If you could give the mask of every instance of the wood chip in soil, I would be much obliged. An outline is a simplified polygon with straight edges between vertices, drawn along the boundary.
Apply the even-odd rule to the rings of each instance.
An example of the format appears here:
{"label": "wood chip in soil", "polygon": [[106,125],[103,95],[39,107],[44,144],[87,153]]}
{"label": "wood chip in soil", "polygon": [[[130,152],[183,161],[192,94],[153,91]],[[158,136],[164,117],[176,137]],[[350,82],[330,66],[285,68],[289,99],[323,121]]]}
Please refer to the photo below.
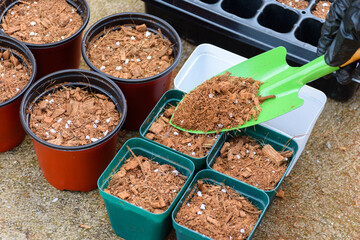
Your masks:
{"label": "wood chip in soil", "polygon": [[[158,74],[170,67],[174,60],[172,47],[172,43],[162,35],[161,31],[155,32],[147,27],[145,24],[133,26],[118,26],[111,29],[108,29],[104,32],[93,42],[88,46],[87,54],[90,61],[96,68],[107,74],[118,78],[129,79],[137,79],[150,77]],[[114,28],[122,28],[119,30],[114,30]]]}
{"label": "wood chip in soil", "polygon": [[209,151],[217,140],[218,136],[217,134],[210,134],[206,135],[200,134],[193,134],[179,130],[170,125],[169,121],[175,109],[175,106],[168,106],[160,117],[156,119],[150,127],[145,137],[168,147],[176,150],[190,156],[198,158],[206,156]]}
{"label": "wood chip in soil", "polygon": [[309,5],[309,0],[276,0],[281,3],[289,6],[296,9],[304,9],[308,7]]}
{"label": "wood chip in soil", "polygon": [[61,86],[58,90],[46,95],[40,100],[36,102],[30,111],[30,118],[29,125],[32,132],[42,139],[52,144],[64,146],[78,146],[88,144],[95,142],[108,135],[116,126],[119,122],[121,115],[116,108],[115,104],[106,96],[102,94],[93,92],[86,88],[82,89],[78,87],[74,88],[69,86]]}
{"label": "wood chip in soil", "polygon": [[220,151],[220,156],[216,158],[212,168],[215,170],[249,184],[263,190],[270,190],[274,189],[284,174],[287,168],[289,162],[289,158],[292,156],[293,152],[288,150],[280,152],[276,151],[270,144],[261,145],[254,139],[248,136],[240,136],[240,135],[225,142]]}
{"label": "wood chip in soil", "polygon": [[197,188],[192,190],[193,194],[189,195],[177,214],[175,220],[179,224],[204,235],[212,239],[224,240],[235,239],[245,239],[249,236],[255,225],[261,213],[262,212],[247,199],[231,188],[227,186],[222,186],[205,183],[200,179],[197,184]]}
{"label": "wood chip in soil", "polygon": [[253,118],[256,120],[261,110],[260,103],[266,99],[275,96],[259,97],[258,91],[262,82],[249,78],[244,78],[232,76],[227,72],[223,74],[212,78],[206,81],[187,94],[180,103],[173,116],[172,123],[184,129],[191,130],[197,130],[205,132],[213,130],[219,131],[222,129],[232,128],[243,124]]}
{"label": "wood chip in soil", "polygon": [[112,176],[108,186],[104,191],[155,214],[160,214],[166,211],[174,200],[186,181],[186,177],[176,170],[173,166],[166,164],[162,164],[162,165],[143,156],[137,155],[129,158],[121,167],[119,171]]}
{"label": "wood chip in soil", "polygon": [[330,9],[331,3],[330,1],[318,1],[315,6],[315,9],[311,11],[312,14],[317,17],[325,20],[328,13]]}
{"label": "wood chip in soil", "polygon": [[11,49],[0,50],[0,104],[14,97],[21,92],[28,83],[30,79],[31,71],[31,66],[27,63],[24,62],[25,58],[21,57],[20,61],[16,56],[22,56],[19,53],[13,54]]}
{"label": "wood chip in soil", "polygon": [[44,44],[56,42],[66,39],[71,36],[79,30],[83,24],[83,21],[81,17],[77,12],[75,8],[68,4],[66,0],[23,0],[18,4],[17,4],[8,10],[2,20],[1,27],[8,35],[26,43],[39,44]]}

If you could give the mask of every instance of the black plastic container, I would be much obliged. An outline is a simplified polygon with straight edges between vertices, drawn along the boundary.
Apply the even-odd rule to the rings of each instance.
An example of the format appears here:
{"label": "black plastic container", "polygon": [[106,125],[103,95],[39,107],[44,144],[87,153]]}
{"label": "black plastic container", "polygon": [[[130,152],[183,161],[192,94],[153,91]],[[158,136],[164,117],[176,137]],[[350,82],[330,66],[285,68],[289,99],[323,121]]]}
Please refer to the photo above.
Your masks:
{"label": "black plastic container", "polygon": [[25,137],[25,132],[21,125],[19,114],[20,105],[22,98],[24,94],[33,82],[35,78],[36,74],[36,62],[34,57],[30,50],[22,43],[12,38],[5,36],[0,35],[0,49],[4,50],[6,49],[10,49],[11,53],[18,59],[20,63],[25,65],[27,68],[31,69],[30,74],[30,78],[27,84],[17,95],[10,99],[4,102],[0,103],[0,152],[4,152],[9,150],[13,148],[21,143]]}
{"label": "black plastic container", "polygon": [[[169,22],[183,38],[195,44],[210,43],[238,54],[245,57],[249,58],[263,52],[279,46],[284,46],[288,51],[287,59],[290,65],[303,65],[316,58],[316,50],[322,27],[324,20],[314,16],[311,12],[314,8],[317,0],[309,0],[309,7],[299,10],[280,3],[275,0],[143,0],[147,12],[158,16]],[[327,79],[319,79],[323,82],[317,83],[315,81],[309,85],[321,90],[329,97],[339,100],[347,100],[353,95],[357,88],[358,84],[354,83],[347,85],[341,85],[337,83],[335,78],[332,76]]]}

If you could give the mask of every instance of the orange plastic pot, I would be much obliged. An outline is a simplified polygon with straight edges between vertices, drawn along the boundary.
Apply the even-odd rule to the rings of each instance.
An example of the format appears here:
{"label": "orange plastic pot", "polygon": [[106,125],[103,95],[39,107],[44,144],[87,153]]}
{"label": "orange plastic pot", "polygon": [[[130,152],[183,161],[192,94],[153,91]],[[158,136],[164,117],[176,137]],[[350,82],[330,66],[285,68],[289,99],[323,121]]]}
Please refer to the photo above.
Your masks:
{"label": "orange plastic pot", "polygon": [[25,133],[21,125],[19,114],[21,100],[25,92],[30,86],[33,82],[36,75],[36,63],[34,57],[29,49],[25,45],[18,41],[12,38],[5,36],[0,36],[0,49],[11,49],[12,53],[22,62],[32,68],[30,79],[28,83],[25,87],[19,94],[12,98],[4,102],[0,103],[0,152],[4,152],[9,150],[15,147],[21,143],[25,137]]}
{"label": "orange plastic pot", "polygon": [[[165,21],[157,17],[148,14],[140,13],[119,13],[103,18],[90,27],[84,36],[81,49],[82,55],[85,62],[90,68],[90,69],[106,76],[115,82],[123,92],[127,100],[128,108],[127,118],[124,124],[124,128],[131,130],[137,130],[161,97],[170,88],[171,82],[171,75],[173,70],[179,62],[182,52],[182,46],[180,38],[175,30]],[[173,47],[174,61],[170,67],[164,71],[151,77],[139,79],[124,79],[115,77],[104,73],[92,64],[87,55],[87,50],[97,39],[105,34],[104,30],[109,31],[109,29],[114,30],[119,30],[122,25],[131,26],[140,25],[145,23],[149,31],[156,32],[159,28],[163,36],[173,43]]]}
{"label": "orange plastic pot", "polygon": [[[32,52],[36,60],[38,68],[37,71],[37,80],[44,76],[50,73],[61,70],[68,69],[73,69],[78,68],[80,64],[81,54],[81,46],[82,34],[84,30],[88,23],[90,16],[90,9],[86,0],[73,0],[67,2],[75,8],[82,18],[83,24],[79,30],[74,34],[68,38],[57,42],[44,44],[36,44],[28,43],[24,42],[27,46]],[[0,22],[6,14],[7,11],[20,2],[19,0],[5,0],[0,6]]]}
{"label": "orange plastic pot", "polygon": [[[21,122],[26,132],[32,137],[35,150],[39,164],[46,179],[51,185],[60,190],[85,191],[89,191],[97,188],[97,180],[101,174],[116,154],[116,145],[118,137],[118,132],[122,126],[126,118],[127,108],[125,97],[119,88],[109,79],[97,73],[91,71],[74,69],[72,70],[63,70],[48,75],[36,82],[25,94],[20,107],[20,114]],[[71,87],[75,87],[86,88],[95,93],[101,93],[109,97],[114,103],[121,116],[119,123],[107,136],[95,142],[86,145],[69,147],[56,145],[47,142],[35,135],[29,127],[29,123],[31,116],[28,110],[45,95],[65,85]]]}

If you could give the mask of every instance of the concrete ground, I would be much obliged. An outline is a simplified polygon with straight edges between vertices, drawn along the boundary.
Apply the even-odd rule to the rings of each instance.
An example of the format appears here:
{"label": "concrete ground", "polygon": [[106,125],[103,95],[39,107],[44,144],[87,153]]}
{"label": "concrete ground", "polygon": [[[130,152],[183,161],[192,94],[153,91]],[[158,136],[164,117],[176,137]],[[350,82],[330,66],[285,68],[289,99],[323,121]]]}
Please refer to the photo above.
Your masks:
{"label": "concrete ground", "polygon": [[[270,208],[256,232],[254,239],[360,239],[360,161],[359,157],[360,143],[360,116],[358,108],[360,97],[360,91],[348,102],[337,102],[329,99],[311,135],[304,151],[290,175],[284,181],[281,189],[285,191],[285,199],[276,198]],[[45,179],[39,166],[30,138],[26,137],[22,144],[10,151],[0,154],[0,239],[119,239],[113,232],[102,199],[97,190],[84,193],[80,192],[60,191],[51,186]],[[118,12],[134,11],[139,12],[144,12],[144,3],[139,0],[88,0],[91,10],[91,18],[89,26],[102,17]],[[184,52],[178,70],[193,50],[194,46],[184,41]],[[119,146],[129,138],[134,136],[138,136],[138,132],[122,132],[122,137]]]}

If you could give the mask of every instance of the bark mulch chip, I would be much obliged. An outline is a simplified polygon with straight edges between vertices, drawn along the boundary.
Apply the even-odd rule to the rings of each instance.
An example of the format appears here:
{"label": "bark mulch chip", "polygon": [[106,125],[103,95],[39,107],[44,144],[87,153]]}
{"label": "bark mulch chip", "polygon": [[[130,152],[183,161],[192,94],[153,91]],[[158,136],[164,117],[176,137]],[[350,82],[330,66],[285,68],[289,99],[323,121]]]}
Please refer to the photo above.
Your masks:
{"label": "bark mulch chip", "polygon": [[169,121],[175,109],[175,106],[171,106],[166,108],[164,112],[150,127],[148,133],[144,136],[149,139],[188,155],[192,157],[196,157],[198,158],[206,156],[206,155],[217,140],[218,135],[214,134],[202,135],[204,134],[192,134],[185,132],[179,130],[170,125]]}
{"label": "bark mulch chip", "polygon": [[2,20],[1,26],[6,34],[19,40],[27,43],[38,44],[43,44],[57,42],[69,37],[79,30],[83,24],[83,21],[81,17],[77,12],[75,8],[68,4],[66,0],[24,0],[21,1],[10,9]]}
{"label": "bark mulch chip", "polygon": [[253,118],[256,120],[261,110],[260,103],[269,98],[273,98],[274,96],[258,97],[258,90],[262,82],[249,78],[244,78],[232,76],[227,71],[226,73],[212,78],[203,83],[186,95],[179,105],[173,116],[172,123],[184,129],[191,130],[199,130],[205,132],[212,130],[218,131],[223,129],[236,127],[243,124]]}
{"label": "bark mulch chip", "polygon": [[288,165],[288,158],[292,157],[293,151],[288,151],[278,152],[269,144],[262,146],[253,139],[248,136],[237,136],[224,143],[224,144],[220,151],[220,156],[216,158],[212,168],[215,170],[249,184],[263,190],[273,190],[284,174]]}
{"label": "bark mulch chip", "polygon": [[33,106],[30,112],[30,120],[29,125],[33,133],[42,139],[50,143],[63,146],[78,146],[88,144],[99,140],[109,134],[117,125],[121,116],[116,108],[114,103],[106,96],[98,93],[94,93],[87,89],[75,88],[64,86],[52,93],[45,96]]}
{"label": "bark mulch chip", "polygon": [[160,214],[166,211],[174,200],[186,181],[186,177],[178,172],[174,167],[167,164],[162,165],[143,156],[133,155],[124,164],[117,173],[112,176],[108,186],[104,191],[115,196],[155,214]]}
{"label": "bark mulch chip", "polygon": [[19,61],[17,57],[12,54],[9,49],[4,50],[0,52],[0,103],[4,102],[16,96],[27,84],[29,82],[31,73],[30,74],[31,69],[30,69]]}
{"label": "bark mulch chip", "polygon": [[119,26],[120,30],[109,29],[91,45],[90,43],[87,53],[89,59],[96,68],[107,74],[118,78],[129,79],[137,79],[149,77],[159,74],[168,68],[172,64],[174,60],[172,48],[172,43],[163,36],[159,28],[158,33],[147,29],[147,25],[144,24],[133,27],[127,26]]}
{"label": "bark mulch chip", "polygon": [[331,3],[330,1],[318,1],[315,6],[315,8],[311,13],[315,16],[322,19],[326,19],[326,17],[330,9]]}
{"label": "bark mulch chip", "polygon": [[309,1],[305,0],[276,0],[281,3],[289,6],[296,9],[304,9],[308,7],[309,3]]}
{"label": "bark mulch chip", "polygon": [[194,194],[188,197],[186,203],[182,205],[182,206],[177,214],[175,221],[180,224],[199,233],[203,234],[212,239],[226,240],[233,239],[245,239],[249,236],[257,221],[261,213],[262,212],[248,200],[230,187],[204,183],[203,181],[197,181],[198,188]]}

